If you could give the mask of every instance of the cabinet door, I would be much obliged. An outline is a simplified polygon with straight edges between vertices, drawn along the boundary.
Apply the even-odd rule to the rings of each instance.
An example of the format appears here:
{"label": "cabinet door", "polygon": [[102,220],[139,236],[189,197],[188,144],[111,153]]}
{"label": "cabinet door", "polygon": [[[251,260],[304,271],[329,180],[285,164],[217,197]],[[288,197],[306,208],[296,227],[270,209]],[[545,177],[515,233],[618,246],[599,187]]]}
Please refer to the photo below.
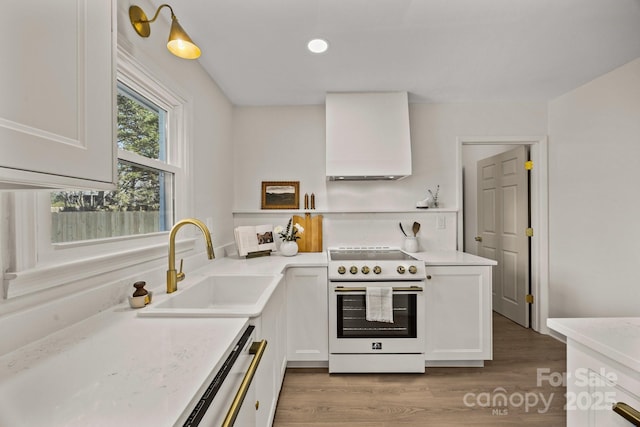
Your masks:
{"label": "cabinet door", "polygon": [[253,418],[255,427],[266,427],[270,425],[270,416],[272,401],[274,408],[277,401],[274,395],[273,357],[273,349],[268,338],[267,340],[268,344],[255,375],[252,385],[255,390],[251,401],[245,399],[245,406],[249,405],[253,407]]}
{"label": "cabinet door", "polygon": [[306,361],[328,361],[328,312],[327,269],[323,267],[303,268],[288,268],[286,275],[287,289],[287,361],[301,362]]}
{"label": "cabinet door", "polygon": [[425,288],[426,319],[425,356],[426,360],[443,361],[466,361],[489,360],[492,356],[491,266],[445,266],[443,267],[428,267]]}
{"label": "cabinet door", "polygon": [[0,68],[0,170],[0,188],[42,187],[57,188],[68,186],[75,188],[114,188],[115,170],[114,120],[115,116],[115,18],[115,2],[110,0],[22,0],[4,3],[0,21],[0,34],[3,40],[12,40],[3,44],[3,64]]}
{"label": "cabinet door", "polygon": [[259,319],[254,319],[258,332],[259,339],[267,339],[267,346],[255,377],[255,427],[262,427],[270,426],[274,418],[279,394],[284,375],[284,368],[286,361],[285,293],[284,277],[274,291],[264,309]]}

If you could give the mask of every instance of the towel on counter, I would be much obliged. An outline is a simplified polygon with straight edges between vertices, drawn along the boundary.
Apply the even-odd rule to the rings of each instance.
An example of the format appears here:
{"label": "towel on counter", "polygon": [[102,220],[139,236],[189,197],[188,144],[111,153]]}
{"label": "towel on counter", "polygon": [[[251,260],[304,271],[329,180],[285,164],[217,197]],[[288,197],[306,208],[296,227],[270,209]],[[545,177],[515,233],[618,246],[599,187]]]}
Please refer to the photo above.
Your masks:
{"label": "towel on counter", "polygon": [[389,323],[393,323],[393,291],[392,287],[376,287],[368,286],[366,289],[366,321],[372,321]]}

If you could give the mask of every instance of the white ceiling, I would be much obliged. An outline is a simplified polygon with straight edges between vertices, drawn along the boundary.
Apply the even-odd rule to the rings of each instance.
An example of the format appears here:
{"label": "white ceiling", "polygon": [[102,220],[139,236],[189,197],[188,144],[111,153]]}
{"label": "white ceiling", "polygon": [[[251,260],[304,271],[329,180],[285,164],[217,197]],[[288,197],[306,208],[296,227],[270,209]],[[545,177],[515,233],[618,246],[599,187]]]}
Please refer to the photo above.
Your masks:
{"label": "white ceiling", "polygon": [[[411,102],[536,101],[552,99],[640,56],[640,0],[174,0],[171,5],[181,24],[203,51],[200,62],[235,105],[280,105],[323,104],[326,91],[409,91]],[[331,44],[328,53],[313,55],[306,50],[306,43],[313,37],[323,37]]]}

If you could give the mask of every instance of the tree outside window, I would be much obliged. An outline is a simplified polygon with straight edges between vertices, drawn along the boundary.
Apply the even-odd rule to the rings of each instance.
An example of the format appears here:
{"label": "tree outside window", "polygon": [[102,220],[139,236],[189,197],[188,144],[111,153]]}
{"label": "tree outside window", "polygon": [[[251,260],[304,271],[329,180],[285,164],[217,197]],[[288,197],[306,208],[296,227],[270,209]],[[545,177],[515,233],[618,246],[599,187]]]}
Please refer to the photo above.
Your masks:
{"label": "tree outside window", "polygon": [[172,223],[172,207],[173,173],[161,169],[162,164],[166,162],[166,130],[167,112],[126,86],[119,84],[117,99],[118,108],[117,127],[117,141],[118,149],[126,152],[126,160],[119,156],[117,168],[118,174],[118,187],[116,191],[76,191],[54,192],[51,197],[52,223],[52,242],[56,243],[152,233],[167,230]]}

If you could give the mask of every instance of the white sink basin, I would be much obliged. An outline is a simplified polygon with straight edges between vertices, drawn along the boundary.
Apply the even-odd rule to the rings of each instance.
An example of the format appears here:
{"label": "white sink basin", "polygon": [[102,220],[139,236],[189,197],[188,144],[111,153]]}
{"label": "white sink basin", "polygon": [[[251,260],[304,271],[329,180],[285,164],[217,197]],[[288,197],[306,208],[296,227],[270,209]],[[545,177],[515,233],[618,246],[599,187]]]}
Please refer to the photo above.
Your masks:
{"label": "white sink basin", "polygon": [[138,312],[139,316],[150,316],[235,317],[256,317],[260,315],[266,303],[282,278],[282,275],[213,275],[203,277],[191,283],[178,284],[178,291],[158,301],[154,298],[154,302]]}

